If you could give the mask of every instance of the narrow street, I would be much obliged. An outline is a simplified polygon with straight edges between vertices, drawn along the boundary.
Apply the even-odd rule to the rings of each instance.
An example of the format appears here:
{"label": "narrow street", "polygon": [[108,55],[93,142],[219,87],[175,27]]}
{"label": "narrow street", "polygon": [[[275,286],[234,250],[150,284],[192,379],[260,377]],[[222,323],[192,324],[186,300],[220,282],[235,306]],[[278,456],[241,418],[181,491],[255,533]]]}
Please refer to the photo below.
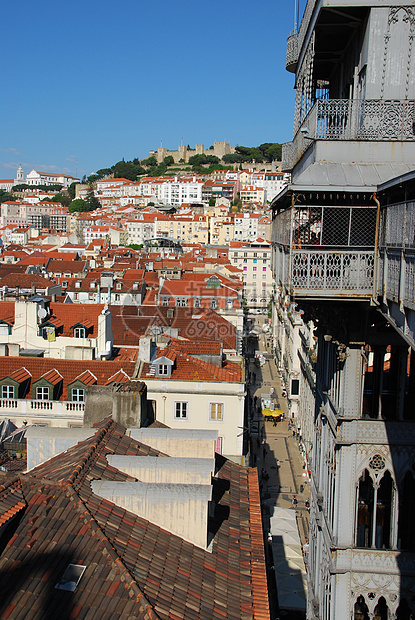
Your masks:
{"label": "narrow street", "polygon": [[[270,520],[276,507],[294,509],[293,499],[298,501],[295,508],[298,531],[302,548],[308,542],[309,530],[309,513],[306,503],[310,502],[310,492],[306,472],[295,432],[291,427],[287,398],[282,395],[284,387],[271,352],[267,335],[262,332],[262,325],[266,318],[261,316],[255,319],[255,330],[258,334],[257,341],[251,339],[247,369],[250,379],[250,394],[258,410],[262,398],[271,396],[276,409],[281,409],[285,415],[285,419],[278,422],[263,421],[263,437],[253,442],[252,462],[256,464],[260,483],[262,508],[265,533],[270,532]],[[272,555],[270,548],[267,548],[267,555],[271,614],[272,619],[278,617],[277,596]],[[265,363],[261,366],[256,365],[252,354],[254,348],[265,353]]]}

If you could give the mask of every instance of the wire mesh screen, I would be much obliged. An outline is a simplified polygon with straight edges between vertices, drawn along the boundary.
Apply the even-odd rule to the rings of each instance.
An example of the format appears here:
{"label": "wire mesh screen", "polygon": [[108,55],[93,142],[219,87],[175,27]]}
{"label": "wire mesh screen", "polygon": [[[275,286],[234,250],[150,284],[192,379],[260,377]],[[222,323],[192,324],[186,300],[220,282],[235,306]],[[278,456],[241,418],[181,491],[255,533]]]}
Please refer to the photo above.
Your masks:
{"label": "wire mesh screen", "polygon": [[340,246],[369,247],[374,245],[376,226],[376,207],[300,207],[295,209],[293,228],[293,248],[328,246]]}

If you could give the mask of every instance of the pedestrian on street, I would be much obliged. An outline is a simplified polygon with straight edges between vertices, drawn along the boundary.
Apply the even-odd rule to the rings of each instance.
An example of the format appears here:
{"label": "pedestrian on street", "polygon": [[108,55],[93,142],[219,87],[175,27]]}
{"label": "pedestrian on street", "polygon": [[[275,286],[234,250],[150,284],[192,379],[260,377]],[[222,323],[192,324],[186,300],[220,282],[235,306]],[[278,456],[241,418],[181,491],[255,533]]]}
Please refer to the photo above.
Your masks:
{"label": "pedestrian on street", "polygon": [[298,504],[298,500],[297,500],[296,496],[293,496],[292,500],[292,504],[295,509],[296,509]]}
{"label": "pedestrian on street", "polygon": [[263,451],[263,458],[265,459],[267,452],[266,448],[264,446]]}

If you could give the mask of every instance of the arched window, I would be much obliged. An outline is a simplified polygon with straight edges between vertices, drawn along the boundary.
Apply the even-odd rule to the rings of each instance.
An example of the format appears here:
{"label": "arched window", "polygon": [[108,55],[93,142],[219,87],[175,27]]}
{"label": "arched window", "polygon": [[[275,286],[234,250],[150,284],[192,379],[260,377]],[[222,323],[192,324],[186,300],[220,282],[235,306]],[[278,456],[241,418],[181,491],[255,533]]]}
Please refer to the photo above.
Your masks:
{"label": "arched window", "polygon": [[359,596],[354,606],[354,620],[369,620],[369,615],[368,608],[365,602],[365,600],[363,596]]}
{"label": "arched window", "polygon": [[374,508],[374,493],[373,482],[367,470],[364,471],[359,481],[358,494],[357,524],[356,541],[356,546],[366,548],[372,546],[373,506]]}
{"label": "arched window", "polygon": [[[393,482],[392,477],[389,471],[385,472],[377,488],[374,484],[368,470],[365,469],[359,481],[358,494],[357,518],[356,537],[356,547],[385,549],[391,547],[391,522],[393,489]],[[376,458],[382,459],[379,454],[371,460],[373,467],[378,466]]]}
{"label": "arched window", "polygon": [[400,494],[398,528],[398,548],[404,549],[410,551],[415,551],[415,529],[413,524],[415,505],[415,482],[413,474],[409,471],[408,471],[405,476]]}
{"label": "arched window", "polygon": [[375,608],[374,613],[373,620],[388,620],[389,616],[389,611],[384,597],[380,597],[380,598],[376,607]]}
{"label": "arched window", "polygon": [[377,491],[376,518],[376,531],[375,544],[376,548],[381,549],[390,548],[391,530],[392,491],[393,487],[392,478],[388,470],[386,471],[381,481]]}

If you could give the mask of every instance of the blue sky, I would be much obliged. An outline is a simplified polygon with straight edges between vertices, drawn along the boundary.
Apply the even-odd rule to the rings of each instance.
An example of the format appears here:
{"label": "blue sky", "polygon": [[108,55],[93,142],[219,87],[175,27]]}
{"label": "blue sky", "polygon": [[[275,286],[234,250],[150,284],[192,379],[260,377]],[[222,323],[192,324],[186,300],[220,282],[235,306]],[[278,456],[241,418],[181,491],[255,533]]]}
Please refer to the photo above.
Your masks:
{"label": "blue sky", "polygon": [[239,0],[200,2],[186,0],[147,2],[141,0],[52,2],[20,0],[18,4],[7,2],[2,8],[3,22],[0,65],[2,79],[0,149],[0,178],[13,178],[20,162],[26,175],[32,168],[49,172],[57,171],[80,176],[111,165],[123,158],[145,157],[160,145],[175,150],[181,142],[193,146],[202,142],[207,149],[213,142],[226,140],[232,145],[254,146],[264,142],[283,142],[291,139],[293,120],[293,76],[285,70],[286,37],[294,24],[294,0],[265,0],[255,3]]}

